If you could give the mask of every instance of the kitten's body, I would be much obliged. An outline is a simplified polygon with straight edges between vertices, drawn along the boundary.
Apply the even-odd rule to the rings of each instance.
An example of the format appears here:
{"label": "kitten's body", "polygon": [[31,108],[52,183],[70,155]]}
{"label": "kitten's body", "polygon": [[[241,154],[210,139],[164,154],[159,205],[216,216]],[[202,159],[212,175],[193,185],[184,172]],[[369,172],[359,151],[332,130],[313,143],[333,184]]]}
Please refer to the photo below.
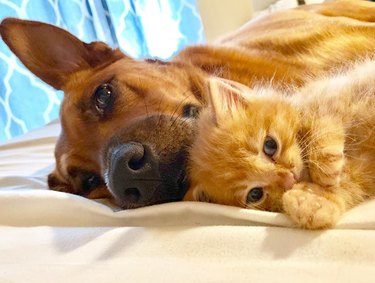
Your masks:
{"label": "kitten's body", "polygon": [[[266,88],[244,91],[216,82],[211,83],[211,108],[202,113],[199,135],[191,151],[190,171],[192,186],[185,199],[195,199],[243,207],[255,208],[272,211],[284,211],[300,226],[312,229],[328,227],[334,225],[342,213],[366,199],[375,195],[375,60],[369,60],[356,66],[350,71],[311,83],[297,93],[281,95],[275,90]],[[274,148],[273,140],[277,145],[277,151],[272,155]],[[258,201],[261,189],[263,196]]]}

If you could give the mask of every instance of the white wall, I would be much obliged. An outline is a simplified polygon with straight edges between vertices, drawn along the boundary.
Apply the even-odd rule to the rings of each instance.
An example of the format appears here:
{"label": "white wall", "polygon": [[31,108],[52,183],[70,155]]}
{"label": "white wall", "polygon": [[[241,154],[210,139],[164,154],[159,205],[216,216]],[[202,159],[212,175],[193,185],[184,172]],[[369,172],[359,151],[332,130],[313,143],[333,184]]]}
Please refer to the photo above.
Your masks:
{"label": "white wall", "polygon": [[208,42],[224,34],[234,30],[249,20],[253,15],[255,10],[256,11],[262,10],[277,0],[197,0],[198,7],[200,11],[206,35],[206,38]]}
{"label": "white wall", "polygon": [[[297,5],[297,0],[196,0],[201,14],[207,41],[210,42],[216,38],[234,30],[245,23],[250,19],[258,12],[268,8],[273,3],[272,7],[268,9],[269,12],[293,7]],[[305,0],[306,4],[320,3],[324,2],[324,0]]]}

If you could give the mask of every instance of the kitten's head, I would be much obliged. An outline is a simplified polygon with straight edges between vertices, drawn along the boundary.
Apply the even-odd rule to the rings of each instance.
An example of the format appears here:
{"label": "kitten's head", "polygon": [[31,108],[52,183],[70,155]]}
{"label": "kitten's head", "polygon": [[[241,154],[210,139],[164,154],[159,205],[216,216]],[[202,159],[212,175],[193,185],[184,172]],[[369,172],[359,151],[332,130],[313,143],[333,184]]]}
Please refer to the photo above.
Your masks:
{"label": "kitten's head", "polygon": [[189,166],[191,187],[186,195],[185,200],[205,201],[248,208],[255,208],[272,211],[281,211],[281,195],[292,187],[301,174],[303,166],[302,156],[297,137],[300,118],[298,113],[288,101],[271,89],[251,90],[246,87],[233,82],[211,79],[210,84],[210,98],[209,107],[200,115],[198,136],[190,151],[190,162]]}

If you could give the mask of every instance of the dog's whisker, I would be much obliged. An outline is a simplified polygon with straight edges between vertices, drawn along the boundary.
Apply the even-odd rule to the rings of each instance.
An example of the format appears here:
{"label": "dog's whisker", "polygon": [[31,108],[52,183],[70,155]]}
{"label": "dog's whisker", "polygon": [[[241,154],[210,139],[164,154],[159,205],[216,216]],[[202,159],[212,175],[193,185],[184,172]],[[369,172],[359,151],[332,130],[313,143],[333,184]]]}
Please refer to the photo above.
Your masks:
{"label": "dog's whisker", "polygon": [[145,104],[146,113],[146,117],[149,118],[149,113],[147,104],[146,99],[143,98],[144,106]]}
{"label": "dog's whisker", "polygon": [[156,127],[154,128],[158,128],[159,127],[162,115],[163,114],[160,114],[165,112],[165,107],[162,111],[161,109],[161,105],[165,95],[164,91],[162,95],[160,98],[159,104],[157,110],[159,114],[158,121],[157,120]]}
{"label": "dog's whisker", "polygon": [[[177,105],[175,109],[171,115],[171,117],[174,117],[176,113],[184,102],[190,97],[189,94],[188,96],[184,96],[186,97],[180,101],[178,105]],[[188,91],[184,92],[184,95],[186,92]]]}

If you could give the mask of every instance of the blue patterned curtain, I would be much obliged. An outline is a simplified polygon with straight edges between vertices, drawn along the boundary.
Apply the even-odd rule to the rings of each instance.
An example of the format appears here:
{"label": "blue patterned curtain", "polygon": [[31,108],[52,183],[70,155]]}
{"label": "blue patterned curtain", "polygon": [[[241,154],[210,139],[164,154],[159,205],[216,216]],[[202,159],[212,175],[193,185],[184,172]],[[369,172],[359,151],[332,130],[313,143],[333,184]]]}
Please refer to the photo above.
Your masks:
{"label": "blue patterned curtain", "polygon": [[[101,40],[114,47],[118,47],[130,56],[137,58],[153,57],[163,59],[167,59],[171,57],[187,44],[200,43],[204,42],[203,29],[195,0],[74,0],[0,0],[0,20],[6,17],[14,17],[44,21],[65,28],[82,40],[88,42],[95,40]],[[29,72],[7,47],[4,42],[0,40],[0,142],[24,133],[30,130],[41,126],[58,117],[59,108],[62,97],[62,93],[52,89]]]}

